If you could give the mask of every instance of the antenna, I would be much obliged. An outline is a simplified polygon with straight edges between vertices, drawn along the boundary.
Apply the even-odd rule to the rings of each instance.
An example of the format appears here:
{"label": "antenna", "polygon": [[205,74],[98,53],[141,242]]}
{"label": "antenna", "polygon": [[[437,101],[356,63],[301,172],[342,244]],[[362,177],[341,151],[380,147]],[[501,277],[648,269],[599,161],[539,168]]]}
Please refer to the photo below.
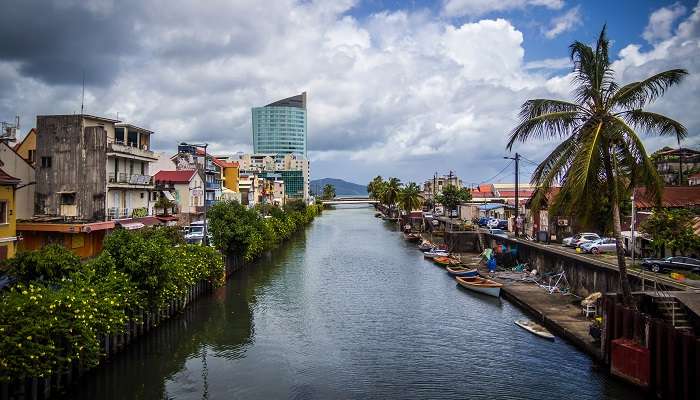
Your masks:
{"label": "antenna", "polygon": [[83,69],[82,78],[82,89],[81,108],[81,115],[85,114],[84,113],[84,103],[85,85],[85,73]]}

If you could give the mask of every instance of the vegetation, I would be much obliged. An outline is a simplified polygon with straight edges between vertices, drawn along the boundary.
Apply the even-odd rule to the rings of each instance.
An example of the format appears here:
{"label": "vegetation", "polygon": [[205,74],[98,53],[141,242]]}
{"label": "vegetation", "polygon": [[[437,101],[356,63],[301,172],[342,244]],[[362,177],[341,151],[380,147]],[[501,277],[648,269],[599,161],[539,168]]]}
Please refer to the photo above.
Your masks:
{"label": "vegetation", "polygon": [[700,237],[694,233],[693,224],[693,219],[694,215],[690,210],[682,209],[657,209],[650,217],[641,224],[640,230],[650,235],[652,239],[652,245],[657,254],[661,255],[665,249],[669,249],[674,255],[677,251],[684,255],[691,251],[696,251],[700,249]]}
{"label": "vegetation", "polygon": [[157,209],[162,210],[163,215],[169,215],[169,212],[176,206],[175,202],[172,201],[168,199],[164,196],[162,196],[158,198],[158,199],[154,204],[154,208]]}
{"label": "vegetation", "polygon": [[322,198],[325,200],[330,200],[336,197],[336,193],[335,188],[334,186],[330,184],[326,184],[323,188]]}
{"label": "vegetation", "polygon": [[250,209],[234,201],[224,201],[217,203],[208,210],[209,229],[212,234],[214,245],[227,255],[242,256],[245,260],[250,261],[289,237],[295,232],[310,223],[321,211],[322,207],[318,205],[305,205],[303,201],[289,201],[282,210],[276,207]]}
{"label": "vegetation", "polygon": [[409,182],[405,187],[401,188],[398,195],[398,199],[399,207],[407,213],[420,208],[422,204],[422,199],[420,187],[414,182]]}
{"label": "vegetation", "polygon": [[459,188],[456,186],[450,184],[443,188],[442,193],[437,195],[436,198],[437,203],[442,204],[447,209],[444,211],[450,211],[456,209],[459,204],[466,202],[472,199],[471,192],[468,188]]}
{"label": "vegetation", "polygon": [[101,355],[100,339],[103,335],[124,332],[128,320],[135,319],[144,311],[156,311],[170,300],[181,298],[194,283],[204,279],[218,285],[223,281],[224,266],[220,254],[210,247],[183,244],[172,228],[148,228],[136,231],[116,230],[106,238],[104,251],[94,259],[82,263],[69,251],[57,245],[48,246],[38,251],[21,253],[6,262],[8,273],[18,278],[18,283],[0,295],[0,381],[20,380],[27,377],[41,377],[70,370],[74,362],[80,362],[83,367],[89,367],[97,364]]}
{"label": "vegetation", "polygon": [[625,192],[636,186],[646,186],[646,191],[659,199],[662,185],[654,166],[647,155],[637,130],[661,136],[673,136],[679,140],[687,135],[686,127],[662,114],[644,111],[644,107],[663,95],[668,88],[681,82],[687,72],[681,68],[658,73],[646,79],[624,85],[615,82],[608,53],[609,44],[604,26],[594,48],[577,41],[570,46],[576,97],[574,102],[545,99],[533,99],[524,103],[520,112],[520,122],[511,133],[507,148],[511,149],[516,141],[525,142],[533,139],[546,138],[563,140],[534,171],[532,182],[542,189],[533,199],[533,207],[538,208],[543,196],[556,184],[562,187],[554,202],[554,207],[585,217],[592,212],[591,194],[604,192],[612,209],[613,233],[617,243],[617,255],[623,299],[626,305],[634,305],[628,278],[621,235],[620,204]]}

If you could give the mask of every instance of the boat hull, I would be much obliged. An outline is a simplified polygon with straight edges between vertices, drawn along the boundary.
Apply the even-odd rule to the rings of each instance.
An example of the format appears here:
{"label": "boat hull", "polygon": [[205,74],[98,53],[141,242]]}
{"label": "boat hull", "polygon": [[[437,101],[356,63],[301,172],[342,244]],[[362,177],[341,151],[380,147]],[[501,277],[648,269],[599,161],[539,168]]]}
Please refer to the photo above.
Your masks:
{"label": "boat hull", "polygon": [[470,290],[480,293],[495,297],[499,297],[500,295],[501,284],[484,278],[476,277],[464,277],[456,276],[455,278],[458,284],[463,287]]}
{"label": "boat hull", "polygon": [[549,340],[554,340],[554,336],[545,328],[540,325],[527,320],[517,320],[513,322],[522,328],[535,335],[542,338]]}
{"label": "boat hull", "polygon": [[424,252],[424,257],[427,258],[432,259],[436,257],[444,257],[448,256],[448,253],[443,252],[439,252],[427,251],[429,252]]}
{"label": "boat hull", "polygon": [[453,276],[474,277],[478,276],[478,271],[474,268],[475,269],[457,268],[448,266],[446,269],[449,274]]}

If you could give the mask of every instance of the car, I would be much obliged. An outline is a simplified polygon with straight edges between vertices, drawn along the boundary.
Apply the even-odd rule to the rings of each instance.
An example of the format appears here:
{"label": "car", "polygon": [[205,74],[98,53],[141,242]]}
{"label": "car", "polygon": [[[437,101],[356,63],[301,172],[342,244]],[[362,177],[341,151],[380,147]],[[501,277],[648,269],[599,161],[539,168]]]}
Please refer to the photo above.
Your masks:
{"label": "car", "polygon": [[613,238],[601,238],[601,239],[590,241],[583,243],[579,246],[581,250],[587,253],[596,254],[607,252],[616,252],[616,240]]}
{"label": "car", "polygon": [[496,236],[500,236],[506,238],[508,237],[507,232],[501,229],[491,228],[493,229],[489,229],[488,233]]}
{"label": "car", "polygon": [[562,245],[568,247],[577,247],[586,242],[602,239],[599,235],[595,233],[580,233],[570,237],[568,237],[562,240]]}
{"label": "car", "polygon": [[487,228],[498,229],[508,229],[508,221],[506,220],[497,219],[493,218],[494,219],[490,219],[487,223]]}
{"label": "car", "polygon": [[489,217],[480,217],[477,221],[477,225],[481,227],[486,227],[490,219]]}
{"label": "car", "polygon": [[687,270],[696,273],[700,273],[700,261],[694,258],[679,256],[671,256],[663,259],[647,258],[642,261],[642,267],[653,272],[663,272],[673,270]]}

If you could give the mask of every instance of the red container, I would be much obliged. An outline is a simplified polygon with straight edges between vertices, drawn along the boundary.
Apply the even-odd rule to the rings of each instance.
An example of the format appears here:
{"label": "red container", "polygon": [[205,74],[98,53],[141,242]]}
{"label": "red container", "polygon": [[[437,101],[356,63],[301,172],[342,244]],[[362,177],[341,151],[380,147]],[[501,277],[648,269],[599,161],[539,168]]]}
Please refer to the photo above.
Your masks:
{"label": "red container", "polygon": [[611,373],[632,383],[645,388],[649,386],[650,376],[650,354],[649,349],[643,347],[629,339],[620,338],[622,339],[616,339],[611,342]]}

